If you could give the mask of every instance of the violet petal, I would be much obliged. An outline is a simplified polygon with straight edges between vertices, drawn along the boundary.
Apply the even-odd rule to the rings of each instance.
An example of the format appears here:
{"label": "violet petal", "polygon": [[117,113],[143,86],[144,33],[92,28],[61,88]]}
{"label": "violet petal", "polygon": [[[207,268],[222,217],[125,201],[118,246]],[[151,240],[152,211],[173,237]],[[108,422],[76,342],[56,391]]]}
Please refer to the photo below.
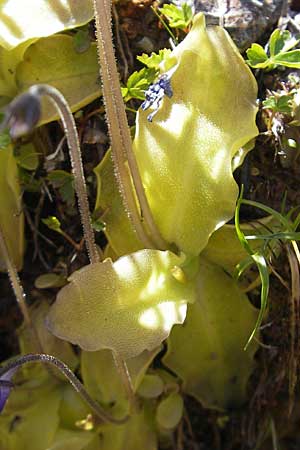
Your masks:
{"label": "violet petal", "polygon": [[12,388],[13,388],[13,384],[11,381],[12,378],[18,369],[18,367],[13,367],[0,376],[0,413],[3,410],[10,393]]}

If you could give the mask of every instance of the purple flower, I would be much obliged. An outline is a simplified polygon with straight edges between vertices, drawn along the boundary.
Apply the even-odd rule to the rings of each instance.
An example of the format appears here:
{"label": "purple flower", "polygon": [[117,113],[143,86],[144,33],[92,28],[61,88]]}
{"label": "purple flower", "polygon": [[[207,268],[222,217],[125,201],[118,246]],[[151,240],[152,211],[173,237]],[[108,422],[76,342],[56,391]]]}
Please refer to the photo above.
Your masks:
{"label": "purple flower", "polygon": [[24,93],[14,99],[8,106],[6,110],[5,118],[3,126],[9,127],[11,138],[17,138],[32,131],[32,130],[37,124],[40,119],[41,115],[41,104],[39,95],[31,93]]}
{"label": "purple flower", "polygon": [[1,375],[0,376],[0,413],[3,410],[7,400],[14,385],[13,384],[11,380],[14,375],[18,369],[18,367],[12,367],[12,368],[8,370]]}

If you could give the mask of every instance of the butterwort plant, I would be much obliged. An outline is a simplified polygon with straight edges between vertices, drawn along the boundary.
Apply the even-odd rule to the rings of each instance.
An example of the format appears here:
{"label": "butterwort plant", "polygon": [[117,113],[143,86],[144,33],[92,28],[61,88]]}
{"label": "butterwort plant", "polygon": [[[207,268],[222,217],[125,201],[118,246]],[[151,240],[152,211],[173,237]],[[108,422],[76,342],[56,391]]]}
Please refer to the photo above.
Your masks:
{"label": "butterwort plant", "polygon": [[[61,115],[69,145],[78,201],[90,263],[70,275],[68,284],[60,290],[53,305],[43,316],[48,330],[70,348],[69,343],[78,345],[81,349],[79,365],[84,387],[60,360],[39,351],[39,355],[26,355],[4,366],[0,375],[1,402],[3,407],[12,388],[12,377],[21,364],[38,359],[61,369],[87,403],[92,418],[80,423],[90,440],[77,448],[106,449],[122,449],[129,444],[130,448],[158,448],[158,435],[171,433],[180,421],[183,413],[183,393],[191,394],[205,406],[221,410],[240,406],[245,399],[246,385],[252,369],[256,344],[253,339],[245,352],[244,347],[255,327],[257,312],[231,275],[224,271],[222,258],[214,262],[206,257],[211,238],[234,214],[239,189],[233,177],[233,169],[241,164],[249,148],[246,144],[258,135],[255,123],[257,86],[254,78],[226,31],[220,27],[206,28],[204,16],[200,13],[194,17],[191,30],[184,40],[162,61],[158,78],[145,93],[145,101],[137,114],[135,139],[131,139],[120,88],[114,53],[111,24],[111,1],[95,0],[94,4],[102,88],[111,143],[111,149],[95,169],[98,185],[95,210],[105,210],[105,232],[109,245],[106,250],[107,258],[101,260],[92,229],[78,139],[74,120],[66,102],[55,88],[43,85],[34,86],[10,105],[7,114],[7,123],[15,137],[28,131],[39,121],[41,96],[47,95],[55,102]],[[60,413],[49,442],[54,447],[72,433]],[[151,364],[164,345],[162,363],[169,371],[151,369]],[[60,410],[58,396],[51,396],[58,402],[52,406],[55,411]],[[52,381],[49,388],[57,393],[57,386]],[[101,420],[108,418],[110,425],[103,427]],[[102,417],[99,403],[106,408]],[[7,437],[11,449],[16,448]],[[76,402],[73,412],[79,408]]]}

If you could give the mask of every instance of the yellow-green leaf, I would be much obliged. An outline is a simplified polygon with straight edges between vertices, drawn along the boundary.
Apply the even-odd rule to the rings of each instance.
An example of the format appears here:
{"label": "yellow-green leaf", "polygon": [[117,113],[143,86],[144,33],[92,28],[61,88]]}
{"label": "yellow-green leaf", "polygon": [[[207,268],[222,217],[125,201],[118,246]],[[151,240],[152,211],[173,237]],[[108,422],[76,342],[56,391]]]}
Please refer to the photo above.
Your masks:
{"label": "yellow-green leaf", "polygon": [[[124,417],[129,411],[128,399],[119,373],[113,359],[112,352],[108,350],[101,350],[97,352],[88,352],[82,351],[81,356],[81,371],[84,384],[91,396],[105,406],[114,408],[111,413],[115,416]],[[156,355],[162,349],[159,347],[151,352],[145,351],[137,356],[126,361],[131,378],[134,391],[138,388],[144,376],[147,369]]]}
{"label": "yellow-green leaf", "polygon": [[[231,274],[234,272],[236,265],[248,257],[248,254],[240,242],[237,236],[236,230],[234,225],[225,224],[224,226],[212,234],[207,245],[201,255],[211,262],[216,264],[222,267]],[[245,235],[254,234],[266,234],[270,232],[270,229],[274,230],[276,222],[272,216],[268,216],[257,221],[246,223],[241,225],[241,229]],[[251,240],[251,246],[253,250],[260,248],[263,244],[264,241],[260,240]],[[272,246],[274,247],[274,242]]]}
{"label": "yellow-green leaf", "polygon": [[73,430],[78,430],[76,423],[79,421],[85,420],[91,412],[88,406],[69,383],[65,383],[61,396],[61,402],[59,410],[60,424],[61,427]]}
{"label": "yellow-green leaf", "polygon": [[181,395],[175,392],[173,392],[161,401],[158,406],[156,414],[156,419],[160,427],[161,427],[167,430],[173,429],[177,426],[181,419],[183,414],[183,405],[184,407],[183,399]]}
{"label": "yellow-green leaf", "polygon": [[61,428],[60,427],[54,437],[52,445],[45,450],[101,450],[100,443],[100,438],[97,434],[93,432],[83,431],[72,431]]}
{"label": "yellow-green leaf", "polygon": [[0,448],[4,450],[46,450],[52,442],[59,423],[58,410],[61,399],[61,391],[60,387],[48,382],[43,385],[38,386],[36,380],[31,380],[14,389],[11,394],[3,412],[0,417]]}
{"label": "yellow-green leaf", "polygon": [[132,415],[128,422],[123,425],[110,425],[105,428],[101,434],[101,450],[157,450],[158,447],[154,424],[153,412],[149,408],[145,408],[138,414]]}
{"label": "yellow-green leaf", "polygon": [[202,258],[197,283],[197,299],[194,304],[189,305],[187,316],[184,326],[174,326],[168,342],[168,351],[163,360],[164,364],[182,378],[184,391],[198,399],[204,406],[219,409],[237,407],[244,401],[246,385],[253,367],[253,355],[257,345],[254,341],[245,352],[244,347],[255,325],[257,317],[257,312],[248,300],[247,296],[240,291],[233,279],[224,273],[222,269],[208,263]]}
{"label": "yellow-green leaf", "polygon": [[148,398],[154,398],[159,397],[162,393],[164,388],[164,384],[162,379],[161,378],[158,374],[154,373],[155,374],[146,374],[143,379],[140,386],[139,385],[138,393],[141,397]]}
{"label": "yellow-green leaf", "polygon": [[7,49],[13,48],[30,39],[49,36],[58,32],[80,26],[90,21],[93,17],[93,4],[92,0],[85,0],[83,5],[82,0],[2,0],[0,4],[0,45]]}
{"label": "yellow-green leaf", "polygon": [[[52,355],[63,361],[73,370],[78,366],[78,359],[69,343],[58,339],[49,332],[45,325],[45,318],[49,310],[49,305],[45,302],[41,302],[30,308],[30,316],[34,324],[35,332],[34,334],[24,323],[19,330],[19,341],[22,354],[33,353],[37,352],[36,341],[37,337],[44,353]],[[34,366],[36,366],[38,372],[44,371],[49,377],[49,372],[43,364],[35,364],[37,365],[30,364],[22,369],[32,375]],[[64,380],[66,380],[58,370],[56,374]]]}
{"label": "yellow-green leaf", "polygon": [[9,100],[17,95],[18,91],[15,78],[17,65],[22,61],[26,49],[35,41],[32,39],[25,42],[12,50],[8,50],[0,46],[0,106],[7,104]]}
{"label": "yellow-green leaf", "polygon": [[254,137],[258,131],[255,123],[257,88],[255,79],[226,31],[220,27],[206,28],[203,14],[195,16],[192,29],[185,39],[174,49],[163,68],[169,74],[173,95],[170,99],[166,95],[151,123],[147,119],[150,110],[138,112],[134,150],[152,213],[162,235],[167,242],[174,243],[187,254],[198,255],[205,246],[210,235],[233,216],[239,188],[233,178],[231,164],[233,158],[240,148]]}
{"label": "yellow-green leaf", "polygon": [[113,263],[109,260],[99,263],[88,265],[72,274],[68,285],[62,288],[48,316],[48,325],[52,333],[61,338],[79,345],[83,350],[94,351],[107,348],[113,350],[126,359],[136,356],[146,350],[150,351],[159,346],[168,335],[173,325],[184,321],[186,312],[186,305],[188,301],[193,301],[194,289],[192,283],[177,281],[171,272],[183,262],[185,257],[179,257],[169,251],[147,250],[142,250],[135,253],[122,257]]}
{"label": "yellow-green leaf", "polygon": [[[25,52],[23,60],[17,67],[16,80],[19,92],[23,92],[31,86],[35,84],[42,83],[50,84],[60,90],[65,97],[73,112],[84,106],[96,98],[100,96],[99,72],[97,58],[96,44],[92,44],[84,53],[77,53],[74,48],[72,36],[63,35],[56,35],[46,38],[40,39],[29,47]],[[57,119],[58,115],[49,100],[45,100],[44,105],[42,119],[40,123],[45,123]]]}
{"label": "yellow-green leaf", "polygon": [[142,249],[143,245],[140,243],[127,214],[116,182],[113,164],[111,157],[111,151],[108,151],[103,159],[94,170],[97,178],[97,195],[95,209],[98,215],[101,214],[101,219],[105,224],[105,234],[113,250],[119,257],[129,253]]}
{"label": "yellow-green leaf", "polygon": [[[18,170],[17,163],[13,155],[13,151],[11,146],[4,149],[0,149],[0,201],[1,205],[0,210],[0,223],[9,252],[11,259],[19,271],[21,269],[23,264],[24,242],[24,218],[22,210],[21,193],[18,177]],[[0,252],[0,270],[6,271],[6,264]]]}

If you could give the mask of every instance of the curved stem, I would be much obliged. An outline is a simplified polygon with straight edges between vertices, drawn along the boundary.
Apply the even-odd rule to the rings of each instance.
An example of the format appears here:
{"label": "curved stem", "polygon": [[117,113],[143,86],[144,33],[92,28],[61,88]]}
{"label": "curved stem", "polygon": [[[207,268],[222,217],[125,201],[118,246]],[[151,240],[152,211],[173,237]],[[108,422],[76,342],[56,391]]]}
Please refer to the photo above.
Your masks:
{"label": "curved stem", "polygon": [[90,261],[94,263],[100,261],[100,257],[95,243],[94,232],[91,223],[90,213],[86,185],[84,175],[78,134],[73,116],[68,104],[61,93],[56,89],[48,85],[33,85],[29,90],[31,94],[40,96],[44,95],[49,97],[57,110],[58,111],[62,121],[67,139],[70,155],[76,193],[78,198],[79,207],[85,241]]}
{"label": "curved stem", "polygon": [[[96,23],[98,53],[103,87],[103,94],[106,110],[108,126],[110,134],[112,149],[112,153],[117,174],[117,178],[122,192],[123,198],[135,229],[141,242],[148,248],[158,248],[165,249],[166,245],[159,232],[153,219],[152,214],[145,193],[135,157],[132,148],[132,144],[124,105],[121,93],[117,68],[115,59],[111,26],[111,0],[94,0],[94,7]],[[141,212],[141,216],[135,198],[137,197]],[[129,172],[126,164],[128,162]]]}
{"label": "curved stem", "polygon": [[[99,403],[92,399],[86,390],[83,385],[67,365],[53,356],[45,354],[27,354],[27,355],[20,357],[15,360],[8,362],[4,367],[0,368],[0,385],[3,383],[1,377],[8,372],[18,368],[25,364],[32,362],[41,362],[55,367],[64,375],[81,397],[89,406],[95,415],[97,415],[102,421],[118,424],[123,424],[128,420],[129,416],[119,419],[117,419],[112,416],[99,405]],[[5,385],[8,380],[4,380]]]}

